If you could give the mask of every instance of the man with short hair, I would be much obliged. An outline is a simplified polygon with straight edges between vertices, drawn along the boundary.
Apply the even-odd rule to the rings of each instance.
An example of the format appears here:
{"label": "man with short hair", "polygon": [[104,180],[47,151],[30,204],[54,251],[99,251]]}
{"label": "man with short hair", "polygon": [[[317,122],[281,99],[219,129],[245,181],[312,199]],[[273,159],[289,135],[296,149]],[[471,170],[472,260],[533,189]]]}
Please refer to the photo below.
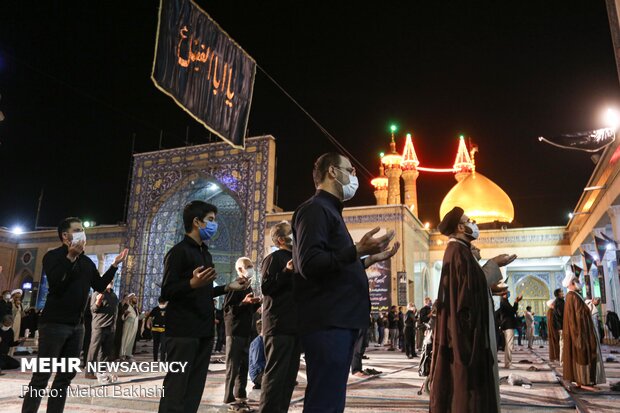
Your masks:
{"label": "man with short hair", "polygon": [[[91,288],[97,292],[103,292],[113,279],[119,264],[126,259],[128,250],[124,249],[114,260],[109,269],[101,276],[94,264],[84,253],[86,238],[81,220],[74,217],[63,219],[57,229],[62,246],[48,251],[43,258],[43,270],[48,280],[48,293],[45,305],[41,315],[38,328],[39,334],[38,358],[68,358],[79,357],[84,335],[83,314],[88,302],[89,292]],[[41,402],[40,395],[47,386],[51,373],[37,372],[33,374],[23,401],[22,413],[32,413],[37,412]],[[48,398],[47,413],[63,412],[66,399],[66,390],[77,373],[73,372],[57,372],[52,385],[58,396]]]}
{"label": "man with short hair", "polygon": [[399,323],[397,306],[392,305],[388,314],[388,325],[389,333],[390,347],[387,351],[395,351],[398,346],[399,332]]}
{"label": "man with short hair", "polygon": [[504,366],[507,370],[511,367],[512,361],[512,353],[514,349],[514,337],[515,335],[514,330],[520,327],[517,315],[518,307],[518,303],[522,300],[522,295],[517,296],[513,304],[511,306],[508,300],[510,297],[510,292],[506,291],[501,297],[499,310],[500,326],[503,332],[505,341],[504,350]]}
{"label": "man with short hair", "polygon": [[247,257],[241,257],[236,262],[235,267],[239,277],[248,280],[247,289],[227,292],[223,303],[226,335],[226,369],[224,403],[230,404],[229,411],[245,412],[251,410],[246,402],[247,396],[246,390],[249,364],[248,356],[251,339],[251,326],[254,313],[260,305],[260,297],[254,297],[249,281],[254,278],[254,263]]}
{"label": "man with short hair", "polygon": [[417,322],[416,331],[416,348],[418,352],[422,350],[423,343],[425,335],[426,327],[430,320],[430,316],[432,308],[432,301],[430,297],[424,297],[424,306],[419,310],[419,314]]}
{"label": "man with short hair", "polygon": [[161,351],[161,361],[166,362],[166,351],[165,328],[165,317],[167,302],[160,296],[158,299],[158,306],[151,310],[147,319],[146,322],[152,333],[153,345],[153,360],[157,362]]}
{"label": "man with short hair", "polygon": [[531,306],[527,306],[526,309],[525,316],[524,314],[526,326],[526,335],[528,343],[528,349],[533,349],[532,344],[533,344],[534,336],[534,313],[531,312]]}
{"label": "man with short hair", "polygon": [[270,231],[271,240],[278,249],[265,258],[261,266],[262,273],[261,284],[263,295],[262,327],[266,358],[266,363],[261,387],[260,406],[259,411],[266,413],[283,413],[288,411],[299,369],[301,348],[298,332],[298,315],[297,304],[294,299],[293,288],[294,268],[292,258],[293,239],[291,226],[286,220],[274,225]]}
{"label": "man with short hair", "polygon": [[168,302],[165,315],[166,333],[167,361],[187,363],[184,371],[167,373],[163,383],[165,391],[160,400],[159,413],[193,413],[198,410],[204,389],[214,338],[214,313],[213,298],[232,290],[245,288],[245,280],[239,279],[226,285],[214,287],[212,282],[217,276],[211,255],[206,244],[217,233],[216,206],[202,201],[192,201],[183,209],[183,222],[185,233],[184,239],[169,250],[164,259],[164,270],[161,297]]}
{"label": "man with short hair", "polygon": [[564,294],[563,289],[559,288],[554,291],[555,300],[553,305],[554,311],[553,322],[556,330],[559,336],[559,361],[561,365],[563,362],[563,349],[564,345],[563,330],[564,308],[565,304],[564,298]]}
{"label": "man with short hair", "polygon": [[490,331],[489,318],[489,289],[484,272],[473,255],[471,249],[471,242],[479,237],[479,230],[475,222],[468,217],[462,208],[456,207],[446,214],[438,226],[440,233],[449,237],[443,260],[436,306],[437,312],[435,329],[433,333],[433,353],[431,369],[430,411],[437,413],[466,411],[492,413],[499,412],[498,392],[495,380],[493,354],[489,338]]}
{"label": "man with short hair", "polygon": [[292,219],[293,234],[295,242],[293,252],[294,267],[300,273],[295,278],[295,293],[299,308],[299,324],[302,346],[305,352],[308,383],[305,394],[304,413],[323,413],[342,412],[345,406],[347,381],[351,364],[354,344],[360,329],[368,328],[368,315],[370,311],[369,284],[365,269],[377,262],[391,258],[399,248],[398,242],[390,250],[389,245],[395,234],[392,229],[380,237],[373,237],[380,229],[376,228],[364,235],[355,245],[342,217],[343,202],[353,198],[358,186],[357,177],[349,159],[336,153],[326,153],[316,160],[313,171],[313,178],[316,190],[316,194],[297,208]]}
{"label": "man with short hair", "polygon": [[596,385],[606,383],[605,371],[599,342],[592,319],[591,312],[581,294],[582,286],[578,279],[572,272],[568,272],[562,284],[568,290],[563,315],[563,333],[564,337],[563,364],[563,377],[570,382],[575,382],[578,388],[593,391],[597,391]]}
{"label": "man with short hair", "polygon": [[[114,349],[114,340],[118,302],[118,298],[113,290],[113,283],[109,283],[106,288],[102,293],[93,293],[91,297],[90,306],[92,315],[91,328],[91,340],[88,353],[88,362],[102,362],[111,361]],[[94,372],[87,368],[86,378],[91,379],[97,379],[96,373],[105,373],[103,372]]]}

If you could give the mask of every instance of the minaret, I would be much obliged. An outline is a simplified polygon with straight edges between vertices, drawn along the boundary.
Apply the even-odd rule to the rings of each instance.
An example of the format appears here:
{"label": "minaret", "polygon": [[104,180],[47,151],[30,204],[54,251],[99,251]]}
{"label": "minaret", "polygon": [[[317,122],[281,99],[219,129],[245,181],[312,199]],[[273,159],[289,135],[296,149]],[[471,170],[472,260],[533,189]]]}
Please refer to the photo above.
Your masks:
{"label": "minaret", "polygon": [[380,168],[380,173],[378,177],[373,179],[371,183],[375,188],[374,194],[376,198],[377,205],[386,205],[388,197],[388,179],[385,175],[383,166],[381,163]]}
{"label": "minaret", "polygon": [[385,168],[385,172],[388,178],[388,191],[387,204],[401,204],[400,189],[400,177],[402,173],[401,166],[402,157],[396,151],[396,146],[394,138],[394,133],[397,127],[393,126],[391,128],[392,136],[391,134],[390,153],[382,157],[381,161]]}
{"label": "minaret", "polygon": [[[460,138],[458,150],[454,166],[455,175],[455,179],[459,182],[463,180],[468,175],[475,171],[475,165],[470,154],[467,149],[464,139],[464,135],[461,135]],[[472,156],[474,152],[472,149]]]}
{"label": "minaret", "polygon": [[417,218],[418,215],[418,206],[416,181],[419,174],[417,167],[419,163],[412,141],[411,134],[407,134],[405,146],[403,152],[401,165],[402,171],[402,176],[404,181],[405,189],[404,203]]}

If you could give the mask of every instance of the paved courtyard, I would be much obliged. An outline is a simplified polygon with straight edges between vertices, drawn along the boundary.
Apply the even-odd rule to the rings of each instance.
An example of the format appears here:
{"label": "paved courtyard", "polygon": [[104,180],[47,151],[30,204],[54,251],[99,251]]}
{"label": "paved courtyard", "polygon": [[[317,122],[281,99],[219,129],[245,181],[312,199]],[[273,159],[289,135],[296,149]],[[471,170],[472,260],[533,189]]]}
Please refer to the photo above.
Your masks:
{"label": "paved courtyard", "polygon": [[[601,386],[601,391],[594,394],[587,392],[567,391],[567,384],[558,379],[557,374],[561,374],[561,368],[556,365],[550,365],[547,360],[547,349],[538,347],[533,351],[517,346],[514,356],[514,366],[511,370],[500,369],[500,376],[507,376],[512,373],[525,377],[533,383],[531,388],[501,384],[501,404],[503,412],[566,412],[571,411],[620,412],[620,392],[611,392],[608,384],[620,381],[620,347],[604,346],[604,358],[613,357],[617,362],[606,362],[607,385]],[[424,380],[417,374],[418,358],[409,361],[402,353],[390,352],[370,346],[364,366],[382,371],[380,376],[364,379],[349,377],[346,412],[419,412],[428,411],[428,395],[417,395]],[[117,387],[105,389],[91,380],[86,380],[82,373],[74,381],[74,385],[84,389],[93,386],[101,393],[108,393],[106,397],[69,397],[65,411],[69,413],[142,412],[157,411],[159,397],[137,397],[130,389],[141,389],[145,392],[162,386],[163,374],[120,375]],[[225,412],[227,408],[223,404],[225,365],[219,361],[223,359],[222,353],[213,355],[200,412]],[[7,413],[19,413],[21,406],[20,389],[28,383],[30,374],[7,370],[0,378],[0,411]],[[303,407],[303,397],[306,381],[305,366],[303,362],[298,377],[299,384],[294,393],[290,412],[301,412]],[[138,342],[136,361],[150,361],[150,343]],[[252,390],[250,382],[248,392],[249,404],[256,407],[261,391]],[[45,412],[46,402],[44,398],[40,411]],[[500,361],[504,357],[500,351]]]}

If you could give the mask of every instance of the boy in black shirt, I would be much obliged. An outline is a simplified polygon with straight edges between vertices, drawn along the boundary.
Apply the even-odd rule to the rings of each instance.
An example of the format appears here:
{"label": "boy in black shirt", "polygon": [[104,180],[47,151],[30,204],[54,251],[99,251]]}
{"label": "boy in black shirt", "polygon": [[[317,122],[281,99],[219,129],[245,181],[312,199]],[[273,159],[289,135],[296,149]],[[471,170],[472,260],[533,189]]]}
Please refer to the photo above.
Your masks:
{"label": "boy in black shirt", "polygon": [[201,401],[213,347],[214,333],[214,311],[213,298],[233,290],[245,289],[246,280],[242,278],[224,286],[213,286],[213,280],[217,277],[211,255],[205,242],[212,238],[218,229],[215,219],[218,210],[214,205],[199,201],[191,201],[183,210],[183,222],[186,233],[184,238],[167,253],[164,260],[164,272],[161,297],[168,302],[165,317],[167,362],[188,362],[184,372],[168,372],[163,383],[165,392],[160,400],[159,413],[169,412],[190,413],[197,411]]}

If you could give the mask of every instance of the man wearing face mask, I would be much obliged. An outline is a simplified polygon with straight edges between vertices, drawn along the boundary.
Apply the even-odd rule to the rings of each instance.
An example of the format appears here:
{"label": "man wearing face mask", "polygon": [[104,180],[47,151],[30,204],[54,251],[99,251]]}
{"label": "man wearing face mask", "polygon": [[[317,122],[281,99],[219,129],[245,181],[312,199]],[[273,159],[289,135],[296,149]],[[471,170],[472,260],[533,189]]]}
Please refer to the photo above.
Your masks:
{"label": "man wearing face mask", "polygon": [[[46,253],[43,259],[43,270],[47,277],[49,287],[47,299],[39,321],[39,345],[38,358],[75,358],[79,357],[83,342],[84,333],[83,316],[88,300],[90,287],[101,294],[113,279],[119,264],[126,258],[128,250],[123,250],[115,259],[112,265],[103,275],[99,274],[95,265],[84,253],[86,238],[81,221],[77,218],[66,218],[58,225],[58,235],[62,243],[60,247]],[[33,390],[25,393],[22,409],[22,413],[30,413],[37,412],[41,401],[40,395],[47,385],[52,373],[35,372],[28,387]],[[48,397],[47,412],[63,412],[66,399],[66,390],[77,373],[56,373],[51,389],[57,389],[58,397]]]}
{"label": "man wearing face mask", "polygon": [[[499,390],[499,377],[497,351],[497,346],[494,310],[494,303],[492,295],[501,295],[507,291],[507,286],[501,285],[502,275],[500,267],[508,265],[516,259],[516,255],[501,254],[487,261],[482,267],[487,283],[489,290],[488,298],[489,306],[488,316],[489,320],[489,341],[493,356],[493,363],[494,377],[495,381],[494,386],[498,403],[500,399]],[[472,244],[471,247],[472,253],[477,262],[481,260],[481,252],[479,248]],[[496,407],[499,411],[500,406]]]}
{"label": "man wearing face mask", "polygon": [[12,315],[12,304],[10,300],[11,300],[11,292],[10,290],[6,290],[2,292],[2,298],[0,301],[0,318],[4,316],[5,315]]}
{"label": "man wearing face mask", "polygon": [[266,413],[284,413],[288,411],[298,372],[300,360],[300,345],[297,324],[297,305],[294,300],[293,293],[293,277],[294,271],[292,257],[292,247],[293,241],[291,224],[284,221],[273,226],[270,232],[272,242],[278,249],[265,258],[261,266],[262,271],[261,284],[264,299],[262,317],[262,329],[265,347],[266,363],[263,377],[259,411]]}
{"label": "man wearing face mask", "polygon": [[201,201],[192,201],[183,209],[183,222],[186,236],[168,252],[164,259],[164,272],[161,297],[168,302],[165,315],[166,333],[167,361],[188,363],[184,371],[167,373],[163,383],[165,392],[160,401],[159,412],[193,413],[197,411],[202,397],[214,341],[214,311],[213,298],[222,295],[231,290],[244,288],[245,281],[238,279],[224,286],[213,287],[213,280],[217,277],[211,255],[206,244],[215,234],[217,230],[216,215],[218,210],[214,205]]}
{"label": "man wearing face mask", "polygon": [[224,403],[230,404],[229,411],[246,411],[250,409],[246,402],[247,397],[246,390],[249,365],[249,351],[252,322],[254,313],[260,305],[260,298],[253,296],[253,292],[249,285],[255,274],[253,262],[248,257],[240,257],[235,264],[238,276],[247,280],[247,289],[228,292],[225,297],[223,306],[226,335],[226,370]]}
{"label": "man wearing face mask", "polygon": [[433,355],[431,369],[430,412],[480,412],[491,413],[499,411],[499,401],[495,386],[494,361],[489,335],[489,289],[484,272],[471,252],[471,240],[478,238],[479,231],[476,224],[467,217],[462,208],[456,207],[446,214],[438,226],[439,231],[450,238],[444,256],[438,291],[436,323],[433,339]]}
{"label": "man wearing face mask", "polygon": [[384,236],[374,237],[381,228],[376,228],[364,235],[358,243],[354,244],[342,216],[343,202],[351,199],[357,190],[358,181],[349,159],[336,153],[326,153],[316,160],[313,172],[313,178],[316,189],[315,195],[298,207],[293,216],[292,222],[294,241],[293,254],[294,268],[299,273],[294,276],[294,292],[298,307],[300,336],[306,359],[308,383],[304,401],[304,412],[321,413],[342,412],[345,406],[347,381],[353,355],[354,344],[360,329],[368,328],[368,315],[370,311],[369,286],[365,269],[375,263],[391,258],[398,250],[399,244],[389,247],[395,231],[389,230]]}
{"label": "man wearing face mask", "polygon": [[600,345],[590,311],[581,294],[582,286],[576,276],[569,270],[562,284],[568,291],[566,298],[563,317],[563,327],[562,331],[564,344],[563,355],[563,378],[571,382],[575,382],[577,387],[592,391],[598,390],[594,385],[606,383],[606,380]]}

